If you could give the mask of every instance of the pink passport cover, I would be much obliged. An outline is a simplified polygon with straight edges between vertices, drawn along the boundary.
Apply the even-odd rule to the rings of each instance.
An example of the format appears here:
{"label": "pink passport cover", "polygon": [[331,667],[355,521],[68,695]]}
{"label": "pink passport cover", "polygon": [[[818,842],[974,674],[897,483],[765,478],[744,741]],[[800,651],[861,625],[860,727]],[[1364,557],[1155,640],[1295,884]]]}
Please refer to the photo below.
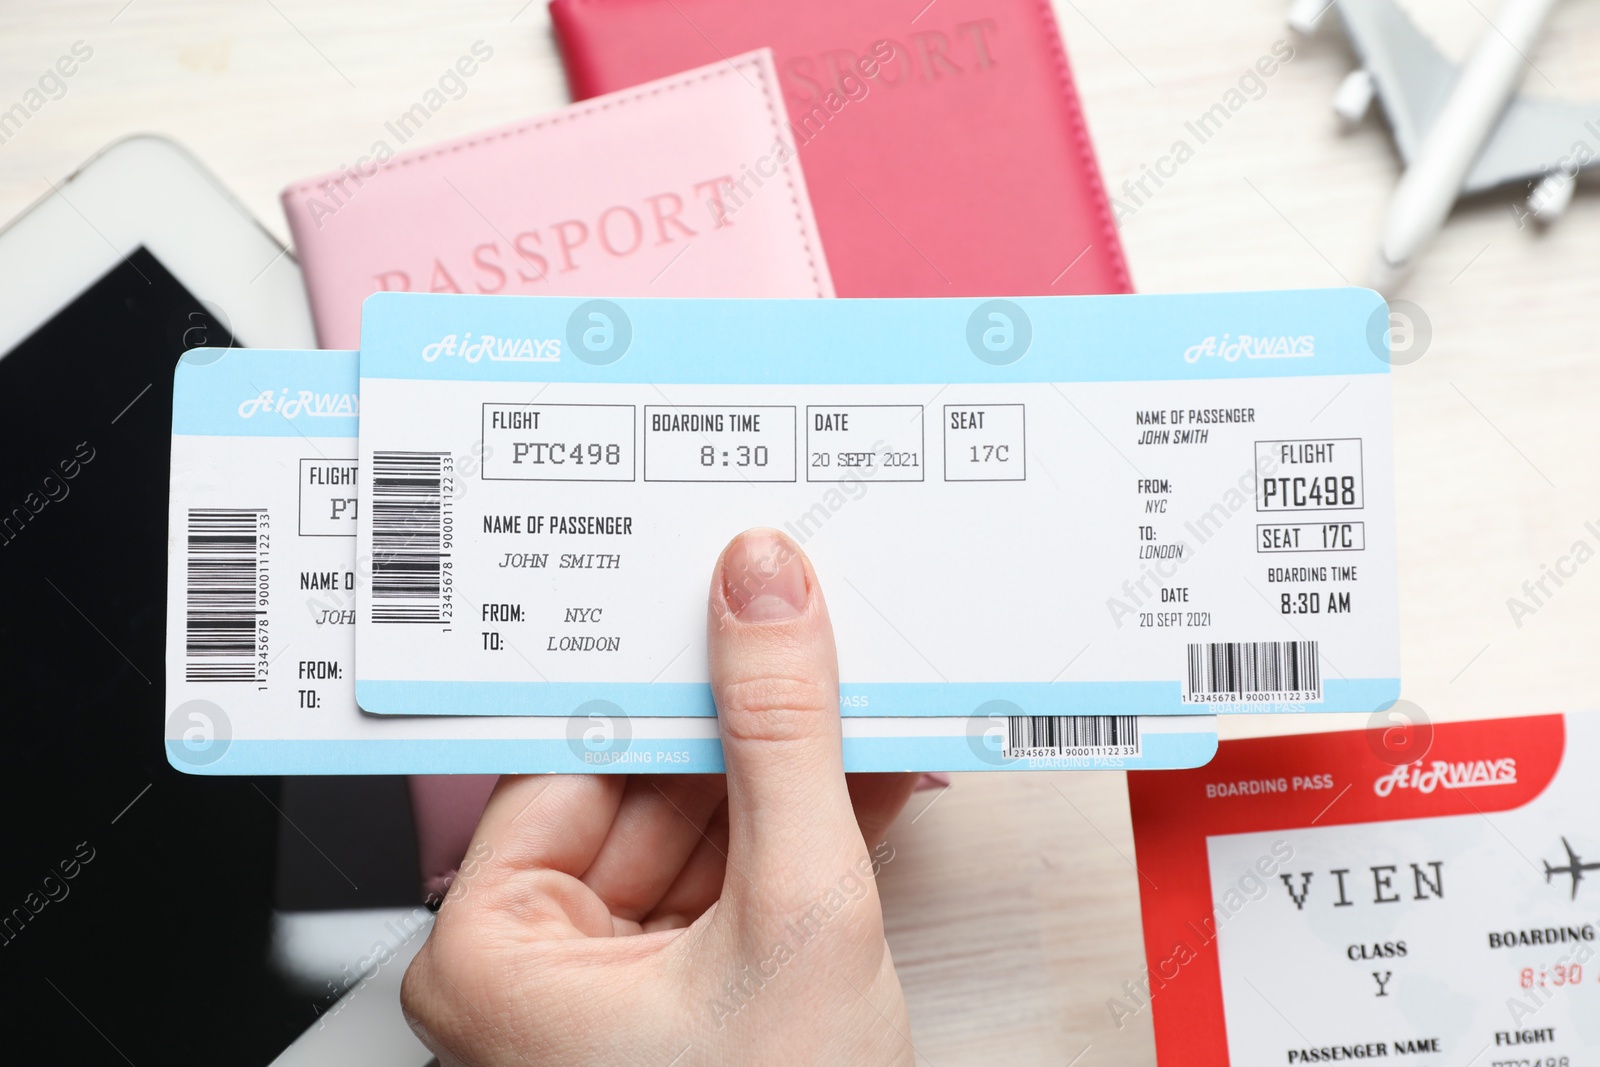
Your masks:
{"label": "pink passport cover", "polygon": [[[357,348],[363,298],[384,289],[442,292],[616,296],[823,297],[834,295],[799,163],[794,155],[771,51],[762,49],[573,105],[529,121],[378,160],[367,155],[341,171],[293,184],[281,196],[309,291],[318,339],[325,348]],[[767,175],[754,196],[727,197],[732,181],[759,166]]]}
{"label": "pink passport cover", "polygon": [[550,12],[574,97],[583,99],[756,47],[772,48],[838,293],[844,297],[999,296],[1129,292],[1132,287],[1050,0],[551,0]]}
{"label": "pink passport cover", "polygon": [[[616,296],[823,297],[834,295],[804,180],[787,131],[770,51],[763,49],[568,107],[523,123],[349,167],[287,188],[281,196],[310,294],[319,343],[330,348],[357,348],[363,298],[381,289]],[[425,894],[443,894],[466,848],[495,776],[412,776],[411,787]],[[757,193],[734,206],[722,195],[730,183],[758,164],[768,173]]]}

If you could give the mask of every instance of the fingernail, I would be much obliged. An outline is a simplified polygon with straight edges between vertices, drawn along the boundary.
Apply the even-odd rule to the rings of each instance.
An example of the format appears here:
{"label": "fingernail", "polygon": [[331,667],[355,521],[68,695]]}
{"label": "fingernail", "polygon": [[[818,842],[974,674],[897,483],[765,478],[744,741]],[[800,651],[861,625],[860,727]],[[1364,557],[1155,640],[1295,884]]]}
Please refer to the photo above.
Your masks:
{"label": "fingernail", "polygon": [[724,596],[735,617],[746,622],[775,622],[791,619],[804,612],[808,599],[807,577],[799,549],[791,542],[770,530],[753,530],[739,536],[723,555],[722,578]]}

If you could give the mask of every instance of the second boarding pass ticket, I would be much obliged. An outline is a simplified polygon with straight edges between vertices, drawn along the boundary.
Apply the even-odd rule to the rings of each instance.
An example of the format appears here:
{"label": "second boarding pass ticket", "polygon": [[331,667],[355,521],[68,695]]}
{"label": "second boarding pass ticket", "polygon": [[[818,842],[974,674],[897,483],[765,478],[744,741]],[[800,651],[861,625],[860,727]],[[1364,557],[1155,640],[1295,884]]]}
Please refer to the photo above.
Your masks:
{"label": "second boarding pass ticket", "polygon": [[605,699],[636,717],[713,715],[704,648],[704,590],[718,550],[742,528],[776,526],[804,547],[819,572],[837,636],[844,715],[962,717],[1000,706],[1015,714],[1183,715],[1216,711],[1373,711],[1399,696],[1396,557],[1387,306],[1367,289],[1206,295],[854,301],[598,300],[376,294],[363,310],[358,553],[373,564],[356,578],[357,700],[376,714],[564,715],[586,700]]}
{"label": "second boarding pass ticket", "polygon": [[1109,993],[1105,1007],[1120,1029],[1134,1016],[1152,1011],[1158,1063],[1194,1067],[1241,1067],[1368,1062],[1425,1067],[1593,1067],[1600,1062],[1600,977],[1595,959],[1600,900],[1600,788],[1593,771],[1600,749],[1600,718],[1591,712],[1435,723],[1402,704],[1365,730],[1225,741],[1213,763],[1198,771],[1128,777],[1147,967]]}
{"label": "second boarding pass ticket", "polygon": [[[177,769],[202,774],[613,772],[702,773],[723,770],[716,720],[700,716],[638,718],[604,698],[584,699],[556,716],[381,716],[364,714],[355,703],[357,582],[371,567],[356,551],[356,518],[362,505],[356,439],[360,410],[356,353],[196,349],[185,355],[175,377],[169,540],[165,751]],[[853,718],[843,724],[845,767],[852,771],[1024,769],[1159,769],[1200,766],[1216,751],[1215,718],[1208,715],[1163,719],[1108,715],[1028,716],[997,704],[965,717]]]}

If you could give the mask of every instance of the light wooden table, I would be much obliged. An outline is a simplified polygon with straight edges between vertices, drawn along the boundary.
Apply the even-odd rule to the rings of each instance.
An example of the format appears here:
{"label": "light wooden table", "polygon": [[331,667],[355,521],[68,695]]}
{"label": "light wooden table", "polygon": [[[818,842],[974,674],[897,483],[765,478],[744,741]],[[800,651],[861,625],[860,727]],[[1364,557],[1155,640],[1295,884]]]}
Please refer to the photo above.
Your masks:
{"label": "light wooden table", "polygon": [[[1600,468],[1593,445],[1600,388],[1600,197],[1582,188],[1565,221],[1549,232],[1518,228],[1507,192],[1460,207],[1404,294],[1432,320],[1432,349],[1394,374],[1405,696],[1437,718],[1594,706],[1600,630],[1600,559],[1590,561],[1518,627],[1506,602],[1580,541],[1600,550]],[[79,39],[95,51],[67,88],[0,149],[0,219],[12,217],[105,143],[137,130],[167,133],[193,149],[279,238],[287,237],[276,195],[285,183],[353,159],[478,39],[490,43],[495,57],[429,124],[430,140],[516,119],[563,104],[566,92],[542,0],[426,4],[408,0],[243,0],[225,5],[194,0],[57,0],[48,5],[0,2],[0,101],[7,105]],[[1108,186],[1133,207],[1122,232],[1137,284],[1143,292],[1318,286],[1362,281],[1398,164],[1381,121],[1341,135],[1327,105],[1351,58],[1336,32],[1300,41],[1283,26],[1281,0],[1056,0]],[[963,775],[946,794],[918,797],[891,837],[897,855],[882,875],[892,942],[909,998],[917,1047],[928,1064],[1135,1064],[1154,1060],[1147,1013],[1117,1029],[1105,1004],[1143,965],[1125,786],[1121,774]],[[1527,88],[1539,94],[1600,101],[1600,4],[1572,3],[1558,9]],[[1278,40],[1290,40],[1297,54],[1152,196],[1135,205],[1120,188],[1156,160]],[[1463,56],[1486,26],[1469,0],[1413,0],[1406,5],[1449,55]],[[1330,719],[1228,719],[1224,736],[1328,728]]]}

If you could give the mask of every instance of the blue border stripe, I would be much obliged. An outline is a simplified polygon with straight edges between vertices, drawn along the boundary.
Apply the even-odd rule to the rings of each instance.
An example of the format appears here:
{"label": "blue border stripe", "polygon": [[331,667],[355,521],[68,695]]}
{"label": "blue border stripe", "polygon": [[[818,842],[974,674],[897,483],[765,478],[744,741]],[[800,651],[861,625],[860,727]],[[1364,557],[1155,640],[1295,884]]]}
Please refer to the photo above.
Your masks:
{"label": "blue border stripe", "polygon": [[[1376,711],[1399,698],[1400,684],[1397,678],[1326,680],[1323,703],[1293,706],[1248,703],[1211,705],[1183,704],[1179,682],[966,683],[895,683],[841,684],[842,714],[847,717],[965,717],[990,700],[1011,701],[1025,714],[1109,714],[1184,715],[1226,713],[1279,713],[1296,709],[1319,713]],[[708,717],[716,715],[708,683],[572,683],[382,680],[356,680],[356,700],[363,709],[380,714],[566,716],[588,700],[607,700],[632,717]],[[865,697],[865,704],[849,705],[853,696]]]}
{"label": "blue border stripe", "polygon": [[[785,300],[633,299],[597,302],[565,297],[470,296],[388,292],[372,295],[364,304],[361,355],[362,377],[434,380],[621,382],[652,384],[918,384],[1193,380],[1387,373],[1388,307],[1376,292],[1358,287],[1292,291],[1162,295],[1022,297],[1002,302],[1029,340],[1012,362],[997,364],[976,355],[995,303],[980,298]],[[595,302],[623,310],[628,341],[621,355],[602,365],[579,359],[585,323],[593,322]],[[1314,338],[1314,356],[1301,358],[1227,358],[1197,354],[1209,337],[1221,348],[1242,334],[1257,338]],[[560,354],[552,361],[495,361],[477,353],[485,336],[509,352]]]}
{"label": "blue border stripe", "polygon": [[[280,774],[627,773],[722,773],[725,769],[718,739],[635,739],[627,750],[632,759],[585,762],[562,740],[499,739],[483,740],[237,740],[208,765],[196,766],[186,761],[181,740],[167,740],[168,761],[179,771],[200,775]],[[1003,760],[992,754],[980,755],[966,737],[844,738],[844,765],[851,772],[1102,769],[1106,770],[1191,768],[1207,764],[1217,751],[1217,736],[1211,731],[1144,735],[1141,757],[1092,761]]]}
{"label": "blue border stripe", "polygon": [[177,365],[174,374],[173,431],[174,435],[331,438],[356,438],[358,434],[358,353],[346,350],[317,351],[217,349],[191,349]]}

